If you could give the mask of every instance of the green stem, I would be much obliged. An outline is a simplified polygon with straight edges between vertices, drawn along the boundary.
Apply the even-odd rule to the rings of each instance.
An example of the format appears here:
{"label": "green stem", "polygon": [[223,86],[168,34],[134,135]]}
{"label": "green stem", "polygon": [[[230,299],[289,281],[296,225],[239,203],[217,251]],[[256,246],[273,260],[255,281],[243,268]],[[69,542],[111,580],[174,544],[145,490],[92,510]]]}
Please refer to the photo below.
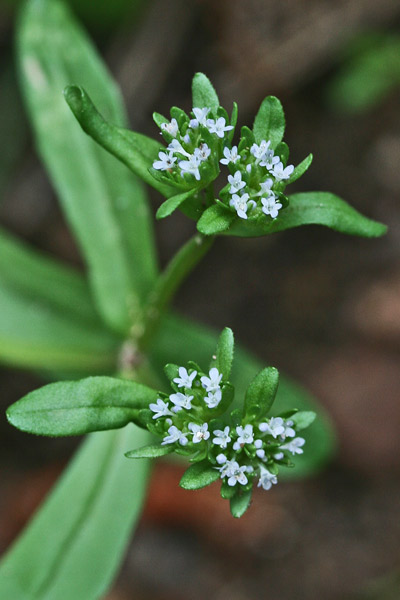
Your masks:
{"label": "green stem", "polygon": [[137,346],[139,350],[143,352],[147,349],[168,306],[172,300],[181,283],[185,279],[210,248],[214,240],[214,236],[207,236],[197,233],[182,247],[172,259],[158,279],[155,287],[149,297],[149,302],[145,314],[142,333],[137,337]]}

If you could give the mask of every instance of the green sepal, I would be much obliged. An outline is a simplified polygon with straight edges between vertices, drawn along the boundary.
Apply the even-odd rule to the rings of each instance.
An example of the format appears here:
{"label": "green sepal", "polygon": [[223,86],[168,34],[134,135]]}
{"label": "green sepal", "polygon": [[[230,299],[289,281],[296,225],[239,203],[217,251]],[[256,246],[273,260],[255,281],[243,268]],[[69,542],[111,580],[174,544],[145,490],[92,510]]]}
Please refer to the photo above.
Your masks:
{"label": "green sepal", "polygon": [[289,180],[286,181],[286,185],[292,183],[298,179],[307,171],[311,164],[313,160],[313,155],[310,153],[303,161],[296,166],[291,176],[290,176]]}
{"label": "green sepal", "polygon": [[242,150],[246,149],[250,149],[250,148],[255,141],[254,133],[252,132],[250,128],[246,126],[242,126],[241,131],[241,138],[239,143],[238,150],[239,154]]}
{"label": "green sepal", "polygon": [[283,109],[280,100],[273,96],[269,96],[264,99],[254,120],[253,129],[255,140],[259,145],[262,140],[271,141],[271,149],[275,149],[277,144],[281,142],[284,134],[285,126],[285,119]]}
{"label": "green sepal", "polygon": [[189,490],[196,490],[207,486],[219,479],[220,475],[219,471],[211,466],[208,460],[194,464],[187,469],[181,479],[179,485],[183,488]]}
{"label": "green sepal", "polygon": [[163,446],[159,445],[150,445],[129,451],[125,453],[125,457],[134,459],[141,458],[155,458],[164,456],[173,452],[174,448],[171,446],[165,445]]}
{"label": "green sepal", "polygon": [[230,499],[230,509],[232,516],[236,518],[240,518],[247,510],[249,508],[252,496],[252,489],[242,492],[241,490],[237,491],[235,495]]}
{"label": "green sepal", "polygon": [[316,417],[316,413],[313,411],[300,411],[295,413],[291,418],[295,426],[297,431],[300,431],[310,426],[314,421]]}
{"label": "green sepal", "polygon": [[279,373],[277,369],[273,367],[267,367],[258,373],[249,386],[246,392],[244,411],[244,419],[256,420],[261,418],[267,414],[273,403],[277,392],[279,380]]}
{"label": "green sepal", "polygon": [[188,191],[172,196],[162,203],[158,209],[156,215],[156,219],[161,219],[165,218],[169,216],[186,200],[194,195],[197,191],[196,188]]}
{"label": "green sepal", "polygon": [[220,103],[216,91],[208,78],[201,72],[195,74],[192,81],[192,90],[193,108],[210,108],[212,113],[216,113]]}
{"label": "green sepal", "polygon": [[237,492],[235,486],[229,486],[226,480],[224,480],[221,485],[220,494],[223,499],[226,499],[230,500]]}
{"label": "green sepal", "polygon": [[233,331],[226,326],[219,337],[215,356],[217,357],[212,362],[211,367],[216,367],[223,377],[223,380],[228,380],[231,372],[234,353],[234,336]]}
{"label": "green sepal", "polygon": [[235,219],[235,214],[228,209],[223,207],[219,204],[215,204],[204,211],[197,224],[197,230],[205,235],[213,235],[227,231]]}

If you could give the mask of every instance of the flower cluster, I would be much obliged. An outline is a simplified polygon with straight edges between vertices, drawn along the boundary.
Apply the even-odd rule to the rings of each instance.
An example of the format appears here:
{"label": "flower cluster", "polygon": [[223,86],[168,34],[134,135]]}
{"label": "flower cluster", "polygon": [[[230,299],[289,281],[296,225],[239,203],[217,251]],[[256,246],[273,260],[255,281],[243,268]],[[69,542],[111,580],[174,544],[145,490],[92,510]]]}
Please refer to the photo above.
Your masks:
{"label": "flower cluster", "polygon": [[[262,140],[257,144],[253,134],[246,127],[238,146],[232,145],[232,141],[236,118],[229,119],[225,110],[221,106],[214,115],[210,108],[201,108],[193,107],[191,117],[178,109],[171,109],[171,121],[156,119],[168,144],[166,151],[160,151],[158,158],[153,164],[153,176],[164,177],[165,181],[184,190],[193,188],[199,190],[207,187],[218,175],[221,167],[228,170],[225,176],[227,183],[223,186],[214,202],[235,213],[241,219],[267,217],[271,219],[278,217],[279,211],[289,203],[283,192],[294,171],[294,165],[286,165],[287,155],[287,145],[282,143],[273,150],[271,140]],[[201,200],[203,207],[210,206],[210,198],[205,196]]]}

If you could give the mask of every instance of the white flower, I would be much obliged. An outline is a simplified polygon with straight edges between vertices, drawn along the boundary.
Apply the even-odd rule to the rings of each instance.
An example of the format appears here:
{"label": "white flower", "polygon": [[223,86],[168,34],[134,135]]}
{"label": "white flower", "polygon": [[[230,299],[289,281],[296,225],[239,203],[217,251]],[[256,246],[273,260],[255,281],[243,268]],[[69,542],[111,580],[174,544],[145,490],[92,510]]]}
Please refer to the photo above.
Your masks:
{"label": "white flower", "polygon": [[206,125],[210,133],[215,133],[219,138],[223,138],[226,131],[232,130],[234,126],[226,125],[226,121],[224,117],[219,117],[216,121],[212,119],[207,119]]}
{"label": "white flower", "polygon": [[208,424],[206,423],[200,425],[193,423],[189,423],[188,428],[192,433],[193,435],[193,443],[198,443],[204,440],[206,440],[210,437],[210,433],[208,430]]}
{"label": "white flower", "polygon": [[263,158],[269,147],[271,143],[270,141],[262,140],[258,146],[255,142],[252,146],[250,150],[251,154],[256,158],[256,164],[258,164]]}
{"label": "white flower", "polygon": [[279,211],[282,207],[282,203],[278,202],[273,194],[266,198],[261,198],[262,210],[266,215],[270,215],[274,220],[278,215]]}
{"label": "white flower", "polygon": [[236,171],[234,175],[229,175],[228,177],[228,181],[231,185],[229,192],[233,195],[246,186],[246,182],[242,180],[242,175],[240,171]]}
{"label": "white flower", "polygon": [[290,165],[285,168],[283,167],[283,163],[279,161],[276,165],[275,164],[272,171],[274,176],[277,181],[281,181],[287,179],[289,179],[294,170],[294,166]]}
{"label": "white flower", "polygon": [[283,424],[285,425],[285,429],[281,437],[283,439],[287,437],[295,437],[296,433],[295,429],[291,426],[293,426],[293,422],[292,420],[288,420]]}
{"label": "white flower", "polygon": [[[224,430],[216,430],[213,432],[215,436],[212,440],[212,443],[219,446],[223,449],[227,448],[227,444],[231,441],[230,435],[229,437],[230,430],[229,426],[225,426]],[[218,458],[217,456],[217,460],[218,462]]]}
{"label": "white flower", "polygon": [[172,118],[170,123],[163,123],[161,124],[161,128],[164,132],[165,131],[171,135],[175,138],[178,132],[178,124],[175,118]]}
{"label": "white flower", "polygon": [[157,170],[167,170],[173,168],[175,162],[176,162],[177,158],[173,156],[173,152],[171,150],[168,154],[164,152],[159,152],[159,160],[153,162],[153,168]]}
{"label": "white flower", "polygon": [[205,161],[210,155],[211,151],[209,147],[206,143],[202,143],[199,148],[195,148],[193,156],[201,162]]}
{"label": "white flower", "polygon": [[249,199],[249,194],[246,193],[240,196],[237,194],[233,194],[229,204],[234,207],[236,211],[238,216],[243,219],[248,219],[247,212],[249,208],[251,209],[255,207],[256,203],[252,200]]}
{"label": "white flower", "polygon": [[265,167],[269,170],[273,169],[275,164],[279,163],[280,159],[279,156],[275,156],[273,152],[273,150],[268,149],[264,154],[261,159],[259,163],[260,166]]}
{"label": "white flower", "polygon": [[205,388],[207,392],[214,392],[220,388],[220,383],[222,378],[222,374],[220,374],[217,368],[214,367],[209,370],[209,377],[205,376],[201,376],[201,385]]}
{"label": "white flower", "polygon": [[179,166],[181,170],[182,177],[184,173],[188,173],[194,175],[195,179],[199,181],[201,177],[200,175],[199,166],[202,162],[199,156],[195,154],[190,156],[189,160],[183,160],[179,162]]}
{"label": "white flower", "polygon": [[184,137],[181,139],[187,144],[188,144],[192,141],[191,140],[189,133],[186,133]]}
{"label": "white flower", "polygon": [[248,483],[248,479],[246,475],[245,476],[245,472],[247,472],[248,467],[244,466],[240,466],[229,478],[228,481],[228,485],[232,487],[238,483],[242,485],[246,485]]}
{"label": "white flower", "polygon": [[221,474],[221,478],[227,477],[231,477],[233,475],[238,471],[239,467],[239,465],[237,461],[233,460],[222,460],[223,454],[221,454],[216,458],[221,457],[221,461],[222,467],[219,468]]}
{"label": "white flower", "polygon": [[188,441],[185,434],[179,430],[176,426],[171,426],[168,430],[168,435],[166,435],[160,445],[164,445],[177,442],[178,441],[182,446],[186,445]]}
{"label": "white flower", "polygon": [[208,407],[209,408],[214,408],[218,405],[221,400],[222,396],[222,393],[220,389],[217,389],[213,391],[209,391],[207,396],[203,399]]}
{"label": "white flower", "polygon": [[273,193],[271,189],[273,185],[274,182],[271,178],[267,178],[265,181],[260,183],[260,191],[255,195],[258,196],[268,196],[273,195]]}
{"label": "white flower", "polygon": [[253,442],[254,437],[253,432],[253,426],[248,423],[245,427],[239,426],[236,427],[236,432],[239,436],[233,446],[234,450],[239,450],[241,446],[247,443],[249,444]]}
{"label": "white flower", "polygon": [[220,453],[216,458],[217,463],[221,465],[227,462],[227,458],[224,454]]}
{"label": "white flower", "polygon": [[173,139],[170,143],[167,148],[170,152],[175,153],[179,153],[189,158],[190,160],[191,156],[190,153],[185,150],[181,144],[177,139]]}
{"label": "white flower", "polygon": [[274,455],[274,459],[276,460],[280,460],[284,458],[284,454],[283,452],[279,452],[275,454]]}
{"label": "white flower", "polygon": [[268,490],[272,487],[273,484],[277,484],[277,476],[270,472],[269,470],[262,466],[260,466],[260,478],[258,483],[258,487],[262,487],[263,489]]}
{"label": "white flower", "polygon": [[189,376],[187,369],[183,367],[179,367],[178,371],[179,375],[180,376],[175,378],[174,377],[173,382],[177,384],[180,389],[182,387],[187,388],[192,388],[192,385],[193,381],[197,374],[197,371],[193,371]]}
{"label": "white flower", "polygon": [[265,457],[265,451],[262,447],[263,443],[261,439],[258,439],[254,441],[254,446],[257,448],[256,453],[257,457],[261,459],[264,459]]}
{"label": "white flower", "polygon": [[173,412],[178,412],[182,409],[190,410],[192,408],[191,403],[193,396],[188,396],[185,394],[178,392],[169,396],[170,401],[174,404]]}
{"label": "white flower", "polygon": [[298,437],[281,446],[282,451],[283,450],[287,450],[292,453],[292,455],[298,454],[302,454],[303,452],[302,446],[305,444],[305,439],[300,437]]}
{"label": "white flower", "polygon": [[157,399],[157,403],[151,403],[149,406],[150,410],[156,413],[152,418],[154,419],[158,418],[162,416],[173,415],[173,414],[170,410],[168,405],[165,401],[161,399]]}
{"label": "white flower", "polygon": [[207,120],[207,116],[211,109],[209,108],[193,108],[193,114],[195,115],[195,119],[190,120],[189,125],[189,127],[193,128],[193,129],[198,127],[199,125],[206,126]]}
{"label": "white flower", "polygon": [[284,421],[281,417],[272,417],[266,422],[260,423],[259,428],[261,432],[266,432],[276,438],[280,435],[283,434],[285,430]]}
{"label": "white flower", "polygon": [[223,164],[227,165],[230,163],[235,163],[240,157],[238,154],[238,150],[237,146],[233,146],[231,150],[227,147],[226,146],[223,150],[224,158],[220,159],[220,163]]}

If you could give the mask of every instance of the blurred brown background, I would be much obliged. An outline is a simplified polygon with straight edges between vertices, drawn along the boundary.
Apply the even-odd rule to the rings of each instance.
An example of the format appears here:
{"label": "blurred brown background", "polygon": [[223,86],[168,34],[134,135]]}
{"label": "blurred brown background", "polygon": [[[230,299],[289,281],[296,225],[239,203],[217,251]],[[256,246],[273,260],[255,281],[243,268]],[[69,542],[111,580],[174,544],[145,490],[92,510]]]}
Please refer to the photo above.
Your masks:
{"label": "blurred brown background", "polygon": [[[336,426],[339,443],[337,459],[317,479],[282,485],[267,494],[256,494],[255,504],[243,520],[233,521],[214,488],[193,494],[178,489],[179,468],[158,464],[143,517],[110,600],[185,599],[248,600],[257,598],[288,599],[400,598],[400,524],[398,512],[400,493],[400,380],[399,357],[400,327],[400,166],[400,3],[396,0],[343,0],[332,2],[313,0],[229,0],[212,1],[161,0],[129,2],[121,0],[111,7],[105,2],[74,2],[122,89],[133,128],[152,136],[159,135],[150,115],[155,110],[167,115],[171,104],[191,110],[190,83],[195,71],[205,71],[216,87],[223,105],[230,108],[233,99],[239,103],[239,124],[251,124],[261,99],[270,94],[279,96],[285,109],[291,162],[296,163],[313,151],[314,163],[295,190],[329,190],[341,196],[365,214],[390,225],[387,237],[375,240],[349,238],[320,227],[300,228],[263,239],[220,239],[180,292],[175,305],[186,315],[219,329],[229,324],[239,339],[266,363],[274,365],[300,380],[327,408]],[[48,180],[34,152],[17,87],[12,52],[15,1],[0,2],[0,131],[3,147],[0,160],[0,215],[2,225],[39,247],[74,265],[82,264]],[[62,469],[77,441],[35,439],[15,431],[0,417],[0,551],[9,544]],[[155,225],[162,265],[193,231],[193,223],[177,214]],[[1,368],[1,414],[7,406],[41,382],[35,376]],[[153,192],[152,205],[155,211],[160,199]],[[369,582],[382,577],[374,589]],[[345,77],[353,68],[353,82]]]}

